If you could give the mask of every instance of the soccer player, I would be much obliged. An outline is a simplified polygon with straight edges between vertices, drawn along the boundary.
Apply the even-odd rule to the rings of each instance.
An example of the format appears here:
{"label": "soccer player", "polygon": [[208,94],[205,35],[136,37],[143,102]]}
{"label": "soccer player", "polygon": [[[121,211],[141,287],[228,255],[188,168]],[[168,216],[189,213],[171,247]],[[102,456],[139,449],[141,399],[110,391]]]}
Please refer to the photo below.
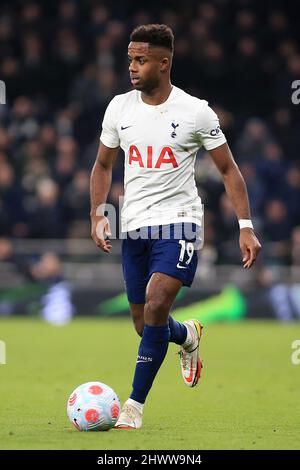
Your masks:
{"label": "soccer player", "polygon": [[110,253],[112,246],[108,238],[110,227],[103,210],[99,212],[99,206],[104,207],[111,184],[113,167],[120,146],[125,153],[125,198],[121,216],[122,228],[122,264],[127,293],[134,325],[141,339],[130,398],[124,404],[116,428],[140,428],[142,424],[143,405],[167,352],[169,341],[181,346],[180,352],[182,376],[187,386],[194,387],[199,379],[202,365],[199,354],[199,343],[203,327],[197,319],[179,323],[170,316],[170,309],[181,286],[191,286],[197,266],[197,248],[201,242],[202,206],[194,180],[194,164],[198,149],[202,146],[208,151],[223,178],[226,191],[235,211],[240,227],[240,244],[244,268],[251,268],[261,247],[253,230],[245,183],[222,133],[217,116],[206,101],[193,97],[171,83],[170,76],[172,62],[174,37],[171,29],[165,25],[151,24],[137,27],[131,34],[128,49],[129,72],[133,90],[114,97],[108,106],[103,120],[98,153],[91,175],[91,219],[93,240],[105,253]]}

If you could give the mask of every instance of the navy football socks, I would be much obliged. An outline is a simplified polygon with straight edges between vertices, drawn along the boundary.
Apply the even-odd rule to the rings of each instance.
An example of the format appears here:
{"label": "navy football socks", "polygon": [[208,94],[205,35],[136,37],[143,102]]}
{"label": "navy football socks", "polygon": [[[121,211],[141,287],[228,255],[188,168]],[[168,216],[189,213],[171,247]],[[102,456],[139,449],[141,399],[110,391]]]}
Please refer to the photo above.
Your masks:
{"label": "navy football socks", "polygon": [[[181,345],[186,341],[187,335],[187,328],[182,323],[178,322],[171,317],[172,316],[169,316],[169,320],[170,336],[169,342],[175,343],[176,344]],[[139,336],[143,337],[143,332],[138,334],[140,335]]]}
{"label": "navy football socks", "polygon": [[153,326],[145,325],[141,342],[139,348],[138,355],[133,383],[133,390],[130,396],[130,398],[140,403],[144,403],[160,367],[166,355],[170,339],[170,330],[168,324],[164,326]]}
{"label": "navy football socks", "polygon": [[170,338],[170,342],[177,343],[175,344],[181,345],[186,341],[187,335],[187,329],[185,325],[175,320],[170,316],[169,317]]}

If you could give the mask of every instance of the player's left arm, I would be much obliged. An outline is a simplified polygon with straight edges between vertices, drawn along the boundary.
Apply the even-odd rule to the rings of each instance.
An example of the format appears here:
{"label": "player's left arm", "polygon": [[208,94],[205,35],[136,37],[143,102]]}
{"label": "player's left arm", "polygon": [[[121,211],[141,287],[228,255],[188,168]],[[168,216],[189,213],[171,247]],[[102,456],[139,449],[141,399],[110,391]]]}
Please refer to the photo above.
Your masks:
{"label": "player's left arm", "polygon": [[[225,143],[215,148],[209,151],[209,152],[216,166],[222,175],[226,192],[234,208],[238,220],[243,219],[251,219],[247,188],[243,177],[234,159],[227,143]],[[261,245],[258,240],[252,228],[240,228],[240,247],[243,258],[244,268],[250,268],[253,264],[258,254],[261,249]]]}

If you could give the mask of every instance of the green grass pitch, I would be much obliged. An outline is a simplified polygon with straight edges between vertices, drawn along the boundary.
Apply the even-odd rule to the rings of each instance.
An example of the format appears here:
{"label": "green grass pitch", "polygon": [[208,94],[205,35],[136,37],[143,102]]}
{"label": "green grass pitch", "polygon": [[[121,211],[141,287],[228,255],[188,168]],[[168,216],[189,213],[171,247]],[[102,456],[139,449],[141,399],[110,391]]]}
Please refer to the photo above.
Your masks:
{"label": "green grass pitch", "polygon": [[69,326],[55,328],[35,319],[0,319],[0,339],[6,343],[6,365],[0,365],[0,449],[142,449],[299,449],[300,413],[300,365],[293,365],[291,361],[292,352],[291,343],[296,339],[300,339],[300,328],[298,324],[282,324],[275,322],[259,322],[245,321],[240,323],[205,325],[201,350],[204,363],[203,375],[197,388],[188,389],[182,381],[176,345],[171,344],[166,358],[148,398],[145,408],[143,429],[135,431],[116,430],[100,433],[80,433],[70,425],[66,415],[66,404],[68,396],[77,385],[88,381],[99,380],[113,387],[123,403],[130,393],[133,371],[139,340],[128,319],[103,320],[99,319],[76,319]]}

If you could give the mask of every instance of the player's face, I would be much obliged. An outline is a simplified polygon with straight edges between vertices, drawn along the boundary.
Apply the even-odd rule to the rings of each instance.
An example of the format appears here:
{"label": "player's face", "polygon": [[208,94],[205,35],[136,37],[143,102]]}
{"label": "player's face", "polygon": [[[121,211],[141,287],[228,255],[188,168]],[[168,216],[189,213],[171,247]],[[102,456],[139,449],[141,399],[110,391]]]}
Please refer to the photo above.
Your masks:
{"label": "player's face", "polygon": [[161,50],[158,48],[151,48],[148,43],[136,42],[131,42],[129,45],[128,50],[129,70],[131,82],[134,88],[141,91],[148,92],[158,87],[162,77],[162,72],[165,71],[166,65],[166,59],[162,58]]}

